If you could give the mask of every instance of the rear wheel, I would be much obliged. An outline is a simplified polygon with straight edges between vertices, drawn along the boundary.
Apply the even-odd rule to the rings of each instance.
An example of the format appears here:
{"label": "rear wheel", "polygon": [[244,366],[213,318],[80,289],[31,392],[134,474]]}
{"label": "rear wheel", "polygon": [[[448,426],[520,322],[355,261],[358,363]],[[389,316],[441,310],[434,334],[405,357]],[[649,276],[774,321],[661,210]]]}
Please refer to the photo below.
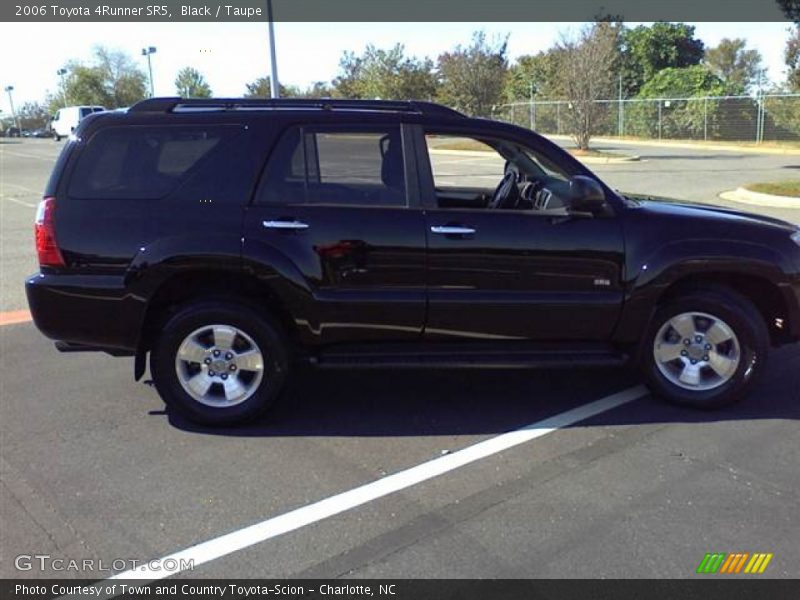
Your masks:
{"label": "rear wheel", "polygon": [[205,424],[218,425],[244,422],[260,416],[278,397],[285,381],[288,364],[285,339],[278,324],[248,306],[225,302],[202,302],[185,307],[169,320],[157,342],[151,360],[153,378],[163,401],[192,420]]}
{"label": "rear wheel", "polygon": [[701,408],[717,408],[740,400],[750,389],[762,368],[768,353],[769,342],[767,328],[759,312],[750,301],[732,291],[721,289],[691,291],[671,301],[657,311],[644,342],[644,373],[651,389],[659,396],[674,403]]}

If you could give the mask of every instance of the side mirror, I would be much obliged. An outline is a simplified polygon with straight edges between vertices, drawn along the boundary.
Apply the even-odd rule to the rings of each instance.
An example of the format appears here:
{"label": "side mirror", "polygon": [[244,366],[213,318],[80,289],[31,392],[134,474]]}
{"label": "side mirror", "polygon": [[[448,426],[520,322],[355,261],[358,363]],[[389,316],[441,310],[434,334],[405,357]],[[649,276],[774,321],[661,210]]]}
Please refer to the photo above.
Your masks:
{"label": "side mirror", "polygon": [[594,215],[602,211],[606,203],[605,193],[601,185],[595,180],[589,177],[580,175],[576,175],[569,180],[569,188],[568,195],[570,212],[579,213],[587,213]]}

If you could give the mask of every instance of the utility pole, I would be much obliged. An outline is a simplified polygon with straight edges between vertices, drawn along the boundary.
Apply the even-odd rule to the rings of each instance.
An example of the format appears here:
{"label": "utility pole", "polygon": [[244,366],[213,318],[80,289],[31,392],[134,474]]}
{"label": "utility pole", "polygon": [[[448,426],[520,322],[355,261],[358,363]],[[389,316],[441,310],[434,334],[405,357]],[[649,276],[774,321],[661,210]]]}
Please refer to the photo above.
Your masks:
{"label": "utility pole", "polygon": [[14,86],[9,85],[5,87],[5,90],[8,94],[10,106],[12,114],[12,118],[14,122],[16,128],[19,129],[19,124],[13,103],[12,92],[14,90]]}
{"label": "utility pole", "polygon": [[156,47],[150,46],[142,49],[141,54],[147,58],[149,76],[150,90],[150,97],[154,97],[154,86],[152,68],[151,59],[151,55],[156,52]]}
{"label": "utility pole", "polygon": [[534,84],[532,80],[529,83],[529,121],[531,130],[535,130],[535,124],[534,91]]}
{"label": "utility pole", "polygon": [[276,99],[280,97],[280,90],[278,76],[276,57],[276,50],[274,30],[274,22],[273,17],[272,0],[267,0],[269,39],[271,66],[270,88],[271,98]]}
{"label": "utility pole", "polygon": [[618,122],[618,136],[621,137],[624,135],[624,126],[623,91],[623,81],[622,72],[619,75],[619,99]]}
{"label": "utility pole", "polygon": [[65,108],[67,105],[67,101],[65,81],[64,77],[67,72],[67,68],[61,68],[57,70],[57,74],[60,78],[62,94],[63,104]]}

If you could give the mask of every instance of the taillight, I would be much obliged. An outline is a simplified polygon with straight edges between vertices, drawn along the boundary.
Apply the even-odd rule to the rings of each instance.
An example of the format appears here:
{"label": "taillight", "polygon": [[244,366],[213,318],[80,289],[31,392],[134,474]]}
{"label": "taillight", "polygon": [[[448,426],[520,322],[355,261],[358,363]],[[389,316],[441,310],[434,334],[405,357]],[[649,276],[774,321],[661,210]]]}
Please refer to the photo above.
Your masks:
{"label": "taillight", "polygon": [[56,241],[54,219],[55,201],[55,197],[46,197],[39,204],[37,210],[35,224],[35,236],[37,253],[40,266],[53,267],[64,267],[65,263]]}

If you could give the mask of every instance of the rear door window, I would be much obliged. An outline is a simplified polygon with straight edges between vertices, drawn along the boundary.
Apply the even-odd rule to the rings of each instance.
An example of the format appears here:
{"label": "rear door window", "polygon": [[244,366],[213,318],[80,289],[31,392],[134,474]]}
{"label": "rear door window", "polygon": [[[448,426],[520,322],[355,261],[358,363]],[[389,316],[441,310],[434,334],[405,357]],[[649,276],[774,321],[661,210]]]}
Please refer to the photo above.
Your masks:
{"label": "rear door window", "polygon": [[91,137],[81,153],[70,179],[68,194],[76,198],[140,199],[164,197],[201,170],[241,128],[234,126],[187,127],[180,126],[148,127],[130,126],[104,129]]}
{"label": "rear door window", "polygon": [[407,206],[404,159],[400,126],[388,126],[373,129],[338,127],[315,128],[309,127],[293,127],[282,136],[271,156],[258,197],[258,203],[286,203],[305,202],[311,204],[370,206]]}

